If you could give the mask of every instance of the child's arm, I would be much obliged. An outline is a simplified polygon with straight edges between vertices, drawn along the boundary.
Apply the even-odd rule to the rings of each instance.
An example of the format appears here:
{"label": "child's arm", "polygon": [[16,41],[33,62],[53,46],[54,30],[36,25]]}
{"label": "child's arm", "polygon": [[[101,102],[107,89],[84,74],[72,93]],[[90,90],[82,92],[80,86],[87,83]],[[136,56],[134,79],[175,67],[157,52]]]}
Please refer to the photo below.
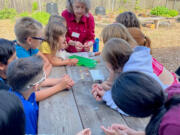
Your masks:
{"label": "child's arm", "polygon": [[41,83],[41,87],[44,87],[53,86],[59,83],[61,79],[57,78],[48,78],[43,82]]}
{"label": "child's arm", "polygon": [[45,71],[47,76],[49,76],[50,72],[51,72],[52,66],[46,57],[40,52],[40,51],[36,54],[42,57],[44,61],[44,71]]}
{"label": "child's arm", "polygon": [[105,91],[110,90],[112,86],[113,82],[115,79],[115,74],[112,70],[112,72],[110,72],[108,79],[101,84],[101,85]]}
{"label": "child's arm", "polygon": [[36,101],[38,102],[43,100],[61,91],[65,89],[67,89],[71,88],[74,84],[73,80],[67,75],[65,75],[61,80],[59,83],[52,87],[48,88],[38,91],[35,92],[36,96]]}
{"label": "child's arm", "polygon": [[107,80],[102,83],[101,85],[105,91],[110,90],[115,79],[115,73],[110,67],[106,66],[106,68],[107,68],[109,72],[109,76]]}
{"label": "child's arm", "polygon": [[53,66],[58,66],[71,65],[77,65],[75,64],[79,61],[76,59],[71,59],[63,60],[57,57],[50,54],[45,54],[45,55],[50,62]]}

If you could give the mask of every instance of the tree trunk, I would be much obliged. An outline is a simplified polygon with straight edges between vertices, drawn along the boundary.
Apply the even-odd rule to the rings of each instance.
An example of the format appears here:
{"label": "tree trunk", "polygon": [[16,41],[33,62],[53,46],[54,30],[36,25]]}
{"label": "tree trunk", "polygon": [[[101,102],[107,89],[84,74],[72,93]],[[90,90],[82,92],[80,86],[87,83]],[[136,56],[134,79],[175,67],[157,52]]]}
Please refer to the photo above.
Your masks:
{"label": "tree trunk", "polygon": [[165,7],[167,7],[168,1],[169,0],[166,0],[166,4]]}
{"label": "tree trunk", "polygon": [[173,9],[175,9],[176,1],[177,0],[174,0]]}
{"label": "tree trunk", "polygon": [[152,8],[154,8],[154,1],[156,0],[153,0],[152,4]]}
{"label": "tree trunk", "polygon": [[114,11],[115,1],[116,0],[113,0],[112,3],[112,11]]}
{"label": "tree trunk", "polygon": [[42,11],[41,0],[38,0],[39,10]]}

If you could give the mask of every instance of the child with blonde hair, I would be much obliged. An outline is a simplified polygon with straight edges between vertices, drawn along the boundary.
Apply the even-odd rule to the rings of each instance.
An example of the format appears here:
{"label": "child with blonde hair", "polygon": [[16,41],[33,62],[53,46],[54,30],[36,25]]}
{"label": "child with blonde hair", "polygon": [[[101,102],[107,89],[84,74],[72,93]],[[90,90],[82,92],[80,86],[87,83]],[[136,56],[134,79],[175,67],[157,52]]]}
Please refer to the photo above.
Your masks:
{"label": "child with blonde hair", "polygon": [[[158,81],[162,88],[165,89],[167,86],[162,83],[155,73],[153,73],[152,66],[152,57],[150,53],[150,49],[146,47],[140,46],[136,46],[133,50],[130,46],[127,41],[124,40],[119,38],[112,38],[106,42],[102,52],[102,56],[108,68],[109,69],[118,75],[123,72],[136,71],[144,73]],[[107,105],[121,113],[125,115],[127,115],[120,109],[119,109],[113,101],[111,95],[111,90],[105,91],[102,86],[98,84],[95,84],[93,85],[92,94],[97,101],[105,100],[103,101],[105,101]]]}
{"label": "child with blonde hair", "polygon": [[23,58],[35,55],[38,55],[42,57],[44,61],[44,68],[47,75],[48,76],[51,71],[52,67],[52,66],[44,55],[37,49],[41,43],[44,39],[43,38],[42,24],[41,23],[37,21],[32,18],[28,17],[24,17],[17,20],[17,21],[14,28],[15,33],[16,37],[16,43],[15,41],[16,47],[16,54],[18,58]]}
{"label": "child with blonde hair", "polygon": [[49,22],[46,27],[45,32],[45,42],[43,42],[39,49],[43,53],[53,66],[57,66],[72,65],[77,65],[75,64],[79,61],[76,59],[72,59],[62,58],[64,57],[58,58],[56,55],[56,53],[60,50],[64,51],[67,47],[67,45],[65,35],[67,31],[65,26],[60,22],[55,21],[53,22]]}
{"label": "child with blonde hair", "polygon": [[[149,38],[143,39],[142,39],[143,41],[139,42],[135,42],[139,40],[134,40],[134,39],[129,32],[127,28],[123,25],[119,23],[113,23],[115,24],[110,24],[106,26],[103,30],[101,36],[102,34],[103,43],[106,43],[109,39],[114,38],[119,38],[123,39],[129,43],[131,47],[132,48],[133,48],[138,45],[142,46],[146,46],[150,48],[150,43],[151,43]],[[162,64],[160,66],[160,63],[154,58],[152,58],[152,63],[153,71],[160,79],[164,84],[169,85],[173,84],[178,83],[176,78],[174,74],[170,74],[172,73],[166,69]],[[111,72],[109,69],[110,73],[110,75],[108,79],[100,85],[106,90],[109,90],[111,88],[114,78],[115,80],[115,75],[112,70]],[[157,72],[160,70],[156,70],[161,66],[164,70],[164,74],[161,70],[162,76],[161,78],[160,73],[161,72]],[[134,37],[138,35],[133,33]],[[145,41],[146,39],[146,43],[142,42]]]}
{"label": "child with blonde hair", "polygon": [[[48,66],[46,65],[51,65],[46,57],[37,49],[40,45],[43,40],[44,42],[44,39],[42,37],[42,24],[32,18],[28,17],[23,17],[16,22],[15,27],[15,33],[17,41],[15,44],[16,50],[16,54],[18,58],[24,58],[32,56],[41,56],[42,59],[43,57],[44,65],[44,70],[47,77],[50,72],[50,70]],[[36,93],[36,101],[40,101],[45,99],[65,89],[67,89],[71,88],[74,84],[73,80],[67,75],[65,75],[61,78],[48,78],[40,85],[43,86],[52,86],[45,89],[38,91],[34,92]]]}

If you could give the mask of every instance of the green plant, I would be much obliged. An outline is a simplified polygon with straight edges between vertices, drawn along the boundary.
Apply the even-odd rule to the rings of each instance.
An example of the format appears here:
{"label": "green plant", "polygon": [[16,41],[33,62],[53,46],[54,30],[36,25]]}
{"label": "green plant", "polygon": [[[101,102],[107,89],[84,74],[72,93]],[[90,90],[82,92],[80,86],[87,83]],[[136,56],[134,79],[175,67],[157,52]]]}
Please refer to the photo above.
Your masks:
{"label": "green plant", "polygon": [[141,9],[140,5],[139,7],[140,1],[141,0],[136,0],[135,3],[135,10],[137,10]]}
{"label": "green plant", "polygon": [[0,11],[0,19],[12,19],[17,15],[17,11],[15,9],[11,8],[5,8],[1,10]]}
{"label": "green plant", "polygon": [[154,8],[153,8],[150,13],[153,15],[160,16],[169,17],[173,17],[178,15],[178,11],[174,10],[170,10],[167,8],[163,6],[159,6]]}
{"label": "green plant", "polygon": [[26,17],[31,15],[27,12],[23,12],[18,15],[21,17]]}
{"label": "green plant", "polygon": [[174,17],[178,15],[179,14],[177,10],[169,10],[168,14],[172,17]]}
{"label": "green plant", "polygon": [[37,2],[33,2],[32,5],[32,10],[33,12],[38,10],[38,3]]}
{"label": "green plant", "polygon": [[34,12],[31,17],[37,20],[43,24],[46,25],[48,22],[50,15],[49,13],[45,12],[41,11],[43,12],[38,11],[40,12]]}

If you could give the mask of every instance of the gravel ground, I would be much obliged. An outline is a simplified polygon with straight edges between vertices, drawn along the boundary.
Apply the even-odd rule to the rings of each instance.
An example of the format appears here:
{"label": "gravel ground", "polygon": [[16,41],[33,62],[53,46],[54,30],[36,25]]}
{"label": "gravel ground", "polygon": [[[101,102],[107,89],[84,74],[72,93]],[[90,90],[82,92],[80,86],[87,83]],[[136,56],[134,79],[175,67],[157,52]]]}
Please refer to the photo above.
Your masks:
{"label": "gravel ground", "polygon": [[152,54],[154,58],[155,58],[169,70],[173,72],[180,66],[180,47],[169,47],[171,48],[166,48],[152,49]]}

